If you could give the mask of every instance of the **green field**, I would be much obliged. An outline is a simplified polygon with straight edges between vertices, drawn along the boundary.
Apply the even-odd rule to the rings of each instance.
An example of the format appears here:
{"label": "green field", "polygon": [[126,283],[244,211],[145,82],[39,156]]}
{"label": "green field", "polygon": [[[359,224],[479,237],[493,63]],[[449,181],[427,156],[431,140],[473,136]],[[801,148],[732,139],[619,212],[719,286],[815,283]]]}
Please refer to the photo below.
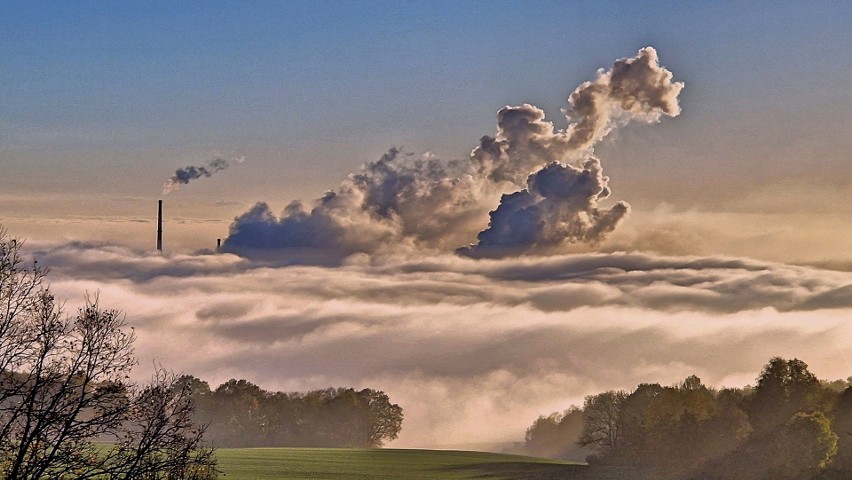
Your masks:
{"label": "green field", "polygon": [[386,449],[330,449],[274,448],[232,449],[217,449],[221,478],[231,480],[392,480],[400,479],[443,480],[484,478],[498,480],[523,480],[565,478],[569,479],[582,478],[587,467],[553,460],[512,455],[477,452],[455,451]]}

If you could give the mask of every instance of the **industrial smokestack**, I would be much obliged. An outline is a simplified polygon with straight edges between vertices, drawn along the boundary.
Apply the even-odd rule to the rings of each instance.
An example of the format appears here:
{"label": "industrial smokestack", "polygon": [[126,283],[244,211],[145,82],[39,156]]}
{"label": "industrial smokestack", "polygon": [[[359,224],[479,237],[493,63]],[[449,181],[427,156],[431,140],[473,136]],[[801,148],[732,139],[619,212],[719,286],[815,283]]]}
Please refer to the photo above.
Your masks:
{"label": "industrial smokestack", "polygon": [[158,218],[157,241],[157,250],[162,252],[162,218],[163,200],[158,200]]}

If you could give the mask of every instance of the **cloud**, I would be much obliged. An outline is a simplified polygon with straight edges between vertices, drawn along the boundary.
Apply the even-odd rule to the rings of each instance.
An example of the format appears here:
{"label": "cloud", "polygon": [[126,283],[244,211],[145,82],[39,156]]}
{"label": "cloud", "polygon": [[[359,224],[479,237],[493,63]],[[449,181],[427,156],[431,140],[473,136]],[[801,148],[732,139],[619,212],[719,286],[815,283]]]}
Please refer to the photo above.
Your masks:
{"label": "cloud", "polygon": [[324,195],[310,207],[299,201],[291,203],[280,217],[274,214],[268,204],[261,202],[234,220],[221,251],[238,253],[251,258],[288,259],[298,263],[336,263],[355,252],[374,253],[388,249],[400,249],[410,246],[437,248],[460,239],[452,234],[453,227],[465,232],[474,231],[477,227],[471,220],[488,212],[473,178],[464,174],[464,167],[457,162],[446,163],[427,155],[417,159],[397,148],[391,148],[377,161],[365,165],[360,172],[349,175],[340,186]]}
{"label": "cloud", "polygon": [[852,353],[851,297],[852,273],[731,257],[711,256],[682,257],[640,253],[602,253],[473,260],[453,255],[354,255],[333,268],[308,265],[277,266],[232,255],[157,255],[115,246],[72,243],[37,248],[39,263],[49,266],[52,286],[59,298],[80,299],[84,291],[99,291],[102,304],[124,310],[139,336],[138,351],[143,369],[152,359],[218,384],[232,377],[246,378],[269,389],[302,390],[335,386],[382,388],[407,411],[401,438],[393,446],[435,447],[520,439],[535,417],[581,402],[584,395],[610,388],[630,388],[641,382],[673,383],[695,373],[712,385],[741,385],[753,381],[763,364],[774,355],[803,358],[822,378],[844,378],[850,374],[846,360]]}
{"label": "cloud", "polygon": [[529,176],[527,189],[502,197],[499,207],[490,213],[491,221],[487,229],[478,234],[478,244],[460,249],[460,253],[472,256],[501,256],[511,253],[516,254],[531,250],[559,247],[564,243],[587,242],[594,244],[602,240],[629,213],[629,204],[620,201],[608,209],[598,208],[598,201],[609,197],[608,177],[603,176],[599,161],[592,157],[580,168],[554,162]]}
{"label": "cloud", "polygon": [[596,143],[618,126],[634,120],[650,123],[659,121],[663,115],[676,116],[681,112],[677,97],[685,84],[672,81],[672,73],[659,65],[657,53],[651,46],[640,50],[635,57],[617,60],[609,71],[599,71],[596,80],[582,83],[568,97],[570,108],[565,111],[569,124],[566,130],[555,130],[553,124],[546,121],[543,110],[528,104],[517,107],[508,106],[498,111],[498,131],[496,137],[484,136],[470,158],[481,173],[495,181],[506,181],[521,186],[531,171],[553,162],[574,162],[579,159],[584,159]]}
{"label": "cloud", "polygon": [[[634,121],[650,123],[681,113],[677,98],[684,84],[672,81],[672,73],[659,65],[655,49],[646,46],[633,57],[616,61],[609,71],[599,71],[596,80],[579,85],[568,98],[570,108],[565,111],[568,127],[557,130],[540,108],[531,105],[507,106],[498,111],[496,135],[482,137],[467,160],[446,161],[427,154],[418,158],[397,148],[391,148],[377,161],[368,163],[313,203],[292,202],[279,217],[263,201],[235,219],[221,250],[255,258],[289,259],[299,263],[333,264],[356,252],[371,254],[409,248],[449,251],[470,243],[479,233],[479,244],[464,251],[476,253],[488,250],[490,255],[539,250],[576,242],[597,242],[603,239],[627,213],[628,205],[622,201],[605,210],[596,204],[610,195],[600,161],[592,156],[594,145],[616,127]],[[500,204],[491,214],[491,226],[482,232],[488,213],[499,200]]]}

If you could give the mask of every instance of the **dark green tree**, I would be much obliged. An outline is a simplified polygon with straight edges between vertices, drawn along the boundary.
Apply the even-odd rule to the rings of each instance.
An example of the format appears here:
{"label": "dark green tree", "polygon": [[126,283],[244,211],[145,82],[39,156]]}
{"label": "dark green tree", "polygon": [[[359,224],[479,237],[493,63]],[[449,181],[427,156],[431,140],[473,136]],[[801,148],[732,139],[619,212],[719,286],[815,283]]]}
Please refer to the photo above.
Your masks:
{"label": "dark green tree", "polygon": [[231,379],[210,392],[206,382],[185,375],[180,380],[191,388],[198,410],[195,420],[208,425],[208,436],[216,445],[231,447],[268,447],[279,446],[302,447],[358,447],[362,448],[381,447],[385,442],[398,438],[403,418],[402,408],[392,403],[384,392],[368,389],[357,391],[351,388],[331,388],[303,393],[268,392],[248,381]]}
{"label": "dark green tree", "polygon": [[816,376],[809,371],[806,363],[798,359],[787,360],[774,356],[765,367],[758,378],[754,394],[750,399],[747,409],[752,427],[757,435],[770,434],[781,428],[798,412],[811,412],[821,410],[830,394],[820,383]]}
{"label": "dark green tree", "polygon": [[826,476],[832,480],[849,478],[852,467],[852,386],[845,389],[839,397],[832,415],[832,430],[838,435],[837,449],[837,453],[828,465],[829,475]]}
{"label": "dark green tree", "polygon": [[387,394],[383,392],[370,389],[363,389],[357,393],[361,406],[367,410],[368,424],[367,446],[372,447],[381,447],[388,441],[398,438],[404,416],[402,408],[398,405],[391,402]]}
{"label": "dark green tree", "polygon": [[808,413],[801,412],[796,414],[789,420],[776,438],[776,465],[772,470],[772,478],[795,480],[814,477],[825,469],[837,452],[838,436],[832,431],[829,419],[822,412]]}
{"label": "dark green tree", "polygon": [[263,438],[267,431],[268,423],[263,406],[267,394],[259,387],[245,380],[230,379],[218,387],[212,394],[213,411],[208,417],[213,419],[209,427],[211,439],[215,439],[218,444],[234,447],[245,447],[264,446],[258,439]]}

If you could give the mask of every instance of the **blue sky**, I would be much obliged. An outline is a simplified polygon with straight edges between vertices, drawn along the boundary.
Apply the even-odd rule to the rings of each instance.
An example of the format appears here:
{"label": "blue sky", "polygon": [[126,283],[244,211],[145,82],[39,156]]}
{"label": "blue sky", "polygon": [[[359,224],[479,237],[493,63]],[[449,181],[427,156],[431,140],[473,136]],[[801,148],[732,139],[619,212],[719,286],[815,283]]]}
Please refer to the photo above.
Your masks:
{"label": "blue sky", "polygon": [[278,142],[294,135],[310,136],[319,123],[332,135],[363,134],[380,135],[389,127],[430,128],[429,118],[440,124],[477,122],[483,129],[493,122],[486,111],[478,118],[466,113],[482,105],[533,100],[554,113],[563,105],[566,91],[615,58],[628,55],[644,45],[655,45],[665,63],[690,85],[683,103],[700,102],[703,110],[728,107],[718,96],[752,105],[758,101],[795,102],[790,93],[803,89],[848,89],[851,82],[842,75],[850,66],[848,23],[852,9],[844,2],[823,2],[814,7],[803,2],[614,2],[162,2],[5,3],[3,7],[3,119],[27,132],[42,128],[71,129],[91,134],[90,146],[150,146],[150,136],[161,137],[164,144]]}
{"label": "blue sky", "polygon": [[[852,3],[830,2],[548,2],[0,2],[0,163],[5,171],[4,190],[21,198],[42,193],[155,197],[163,180],[176,168],[220,154],[246,155],[245,166],[182,192],[183,216],[221,216],[223,224],[255,200],[268,200],[278,209],[295,198],[314,198],[365,162],[374,160],[392,144],[449,158],[464,158],[482,135],[494,133],[494,114],[502,105],[528,102],[543,108],[558,126],[565,126],[559,112],[573,88],[613,62],[651,44],[658,50],[662,64],[687,85],[680,98],[684,113],[657,126],[630,128],[599,148],[617,194],[649,209],[661,203],[712,209],[753,185],[773,188],[786,182],[825,191],[826,182],[844,193],[851,182],[848,155],[852,140],[847,128],[852,102],[852,33]],[[198,213],[188,206],[217,202],[235,205],[228,211]],[[41,216],[50,207],[32,207]]]}

